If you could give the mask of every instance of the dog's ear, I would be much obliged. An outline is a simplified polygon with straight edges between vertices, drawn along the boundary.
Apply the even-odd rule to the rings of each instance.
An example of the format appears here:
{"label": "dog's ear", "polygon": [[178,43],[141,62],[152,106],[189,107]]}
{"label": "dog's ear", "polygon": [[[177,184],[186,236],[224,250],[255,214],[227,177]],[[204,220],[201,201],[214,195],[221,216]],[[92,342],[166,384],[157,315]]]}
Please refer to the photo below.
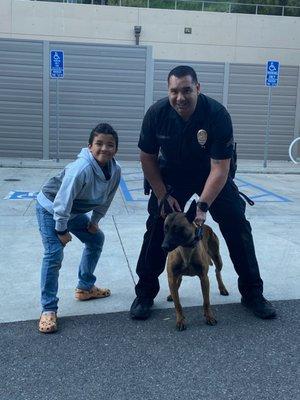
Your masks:
{"label": "dog's ear", "polygon": [[188,210],[185,215],[187,219],[190,223],[192,223],[196,217],[196,213],[197,205],[195,200],[193,200]]}
{"label": "dog's ear", "polygon": [[166,215],[170,214],[174,212],[169,203],[167,200],[164,200],[163,204],[163,208],[164,212]]}

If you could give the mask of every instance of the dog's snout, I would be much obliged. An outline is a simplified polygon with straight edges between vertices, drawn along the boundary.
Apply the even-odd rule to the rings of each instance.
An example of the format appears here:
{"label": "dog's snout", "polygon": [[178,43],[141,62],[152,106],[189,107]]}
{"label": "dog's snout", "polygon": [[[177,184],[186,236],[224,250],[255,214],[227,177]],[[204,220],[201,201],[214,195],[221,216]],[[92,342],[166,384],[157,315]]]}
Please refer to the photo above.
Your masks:
{"label": "dog's snout", "polygon": [[176,248],[179,245],[171,241],[165,239],[162,244],[162,246],[161,246],[164,251],[168,253],[169,252],[170,252]]}
{"label": "dog's snout", "polygon": [[167,243],[163,243],[162,246],[161,246],[164,251],[167,252],[169,251],[169,245]]}

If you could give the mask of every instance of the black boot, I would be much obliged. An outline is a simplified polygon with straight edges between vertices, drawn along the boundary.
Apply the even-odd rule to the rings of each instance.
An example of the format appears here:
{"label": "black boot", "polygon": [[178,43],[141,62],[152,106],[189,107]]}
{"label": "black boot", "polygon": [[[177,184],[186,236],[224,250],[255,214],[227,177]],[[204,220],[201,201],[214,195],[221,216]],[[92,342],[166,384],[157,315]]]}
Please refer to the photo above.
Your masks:
{"label": "black boot", "polygon": [[153,305],[153,300],[151,299],[143,299],[136,297],[131,306],[130,310],[130,314],[131,318],[136,319],[145,320],[150,316],[151,312],[151,308]]}
{"label": "black boot", "polygon": [[242,305],[243,305],[250,310],[257,316],[260,318],[265,319],[271,319],[276,318],[276,310],[274,306],[262,296],[260,296],[256,298],[248,298],[242,297],[241,301]]}

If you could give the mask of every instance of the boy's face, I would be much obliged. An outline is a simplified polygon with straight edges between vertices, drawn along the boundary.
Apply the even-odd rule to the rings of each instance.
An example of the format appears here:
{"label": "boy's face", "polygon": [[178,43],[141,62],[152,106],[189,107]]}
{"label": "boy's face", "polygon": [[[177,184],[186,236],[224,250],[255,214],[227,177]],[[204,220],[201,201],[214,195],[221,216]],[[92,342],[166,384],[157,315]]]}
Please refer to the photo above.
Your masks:
{"label": "boy's face", "polygon": [[94,137],[94,139],[92,145],[89,144],[88,147],[91,152],[93,156],[98,162],[100,165],[104,166],[107,162],[113,158],[117,151],[114,137],[110,134],[103,134],[101,133]]}

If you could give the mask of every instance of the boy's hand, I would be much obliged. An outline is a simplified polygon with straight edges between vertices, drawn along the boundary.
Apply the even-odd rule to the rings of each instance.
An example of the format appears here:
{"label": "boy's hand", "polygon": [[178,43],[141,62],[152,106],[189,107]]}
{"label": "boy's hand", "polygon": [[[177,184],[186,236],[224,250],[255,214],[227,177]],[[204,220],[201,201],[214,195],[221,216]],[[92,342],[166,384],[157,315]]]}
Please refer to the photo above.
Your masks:
{"label": "boy's hand", "polygon": [[63,235],[59,235],[58,233],[58,237],[61,242],[64,245],[62,246],[66,246],[66,244],[72,240],[72,237],[70,233],[68,232],[67,232]]}
{"label": "boy's hand", "polygon": [[88,232],[92,234],[96,234],[99,230],[99,228],[98,224],[94,224],[90,222],[89,221],[87,228]]}

